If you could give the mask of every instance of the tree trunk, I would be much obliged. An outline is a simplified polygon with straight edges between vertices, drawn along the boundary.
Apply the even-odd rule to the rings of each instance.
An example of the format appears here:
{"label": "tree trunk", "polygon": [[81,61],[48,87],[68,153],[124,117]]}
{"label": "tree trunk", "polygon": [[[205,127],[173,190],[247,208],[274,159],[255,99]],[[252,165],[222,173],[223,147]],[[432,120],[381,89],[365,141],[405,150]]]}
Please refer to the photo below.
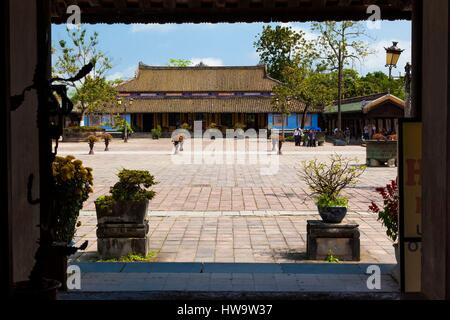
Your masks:
{"label": "tree trunk", "polygon": [[338,61],[339,59],[338,66],[338,98],[337,102],[338,110],[338,130],[341,131],[342,129],[342,116],[341,112],[342,96],[342,82],[343,70],[342,55],[341,48],[339,48],[339,54]]}
{"label": "tree trunk", "polygon": [[301,123],[301,129],[304,129],[306,115],[308,111],[309,108],[308,105],[305,105],[305,108],[303,112]]}

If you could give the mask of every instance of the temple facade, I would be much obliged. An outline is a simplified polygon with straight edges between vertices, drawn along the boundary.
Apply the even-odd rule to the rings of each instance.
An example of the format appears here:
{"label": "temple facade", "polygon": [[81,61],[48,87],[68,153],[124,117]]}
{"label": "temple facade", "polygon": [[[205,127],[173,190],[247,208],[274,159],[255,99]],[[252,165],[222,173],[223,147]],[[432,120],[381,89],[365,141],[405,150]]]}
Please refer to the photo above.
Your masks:
{"label": "temple facade", "polygon": [[[272,102],[273,88],[280,82],[269,77],[263,65],[254,66],[212,67],[202,65],[191,67],[173,67],[149,66],[139,62],[138,70],[134,78],[119,85],[117,89],[121,103],[107,108],[107,112],[102,114],[92,114],[84,116],[84,124],[88,126],[101,126],[108,130],[112,130],[115,115],[119,114],[128,121],[136,132],[149,132],[158,125],[166,132],[171,132],[185,123],[193,127],[194,121],[202,121],[203,128],[216,127],[222,131],[239,127],[249,129],[282,128],[282,115],[275,112]],[[284,129],[292,130],[300,126],[304,108],[303,104],[297,101],[292,101],[289,106],[290,114],[285,117]],[[312,110],[305,117],[305,128],[318,126],[318,110]]]}

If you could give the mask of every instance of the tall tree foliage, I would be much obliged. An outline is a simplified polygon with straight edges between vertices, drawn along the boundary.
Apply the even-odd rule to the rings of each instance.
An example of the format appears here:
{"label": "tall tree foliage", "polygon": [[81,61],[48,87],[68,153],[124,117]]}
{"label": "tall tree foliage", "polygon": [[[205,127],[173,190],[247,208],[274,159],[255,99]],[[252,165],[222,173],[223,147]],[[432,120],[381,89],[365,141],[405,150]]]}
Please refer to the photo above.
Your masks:
{"label": "tall tree foliage", "polygon": [[66,83],[66,85],[71,86],[73,91],[72,100],[77,106],[82,116],[90,113],[103,111],[106,105],[115,100],[117,93],[113,86],[121,80],[110,81],[106,79],[106,74],[112,67],[111,59],[103,52],[98,48],[99,40],[99,34],[96,32],[89,36],[84,28],[71,30],[67,29],[67,34],[70,42],[61,39],[58,43],[58,47],[54,48],[53,53],[56,57],[53,68],[53,72],[55,76],[66,78],[72,77],[85,65],[91,61],[94,65],[92,72],[84,78],[74,83]]}
{"label": "tall tree foliage", "polygon": [[262,32],[257,37],[259,38],[253,43],[256,50],[260,57],[260,62],[266,65],[270,76],[280,81],[284,81],[283,70],[287,67],[292,67],[297,56],[303,52],[309,54],[312,48],[312,44],[305,39],[305,32],[293,30],[291,27],[278,26],[274,27],[270,26],[264,26]]}
{"label": "tall tree foliage", "polygon": [[339,131],[342,129],[341,107],[343,84],[344,68],[356,62],[360,62],[371,53],[366,42],[361,39],[366,38],[370,38],[361,22],[344,21],[340,22],[328,21],[330,22],[313,23],[311,28],[319,33],[317,44],[321,62],[320,66],[324,69],[332,71],[337,71],[338,76],[337,83],[338,126]]}
{"label": "tall tree foliage", "polygon": [[284,137],[285,118],[290,114],[291,105],[300,101],[306,104],[304,115],[306,114],[308,106],[311,106],[310,101],[310,95],[306,94],[307,88],[312,90],[312,86],[315,81],[309,78],[312,74],[316,53],[311,42],[306,40],[304,32],[294,30],[290,27],[277,26],[274,28],[265,25],[259,39],[254,44],[260,55],[260,61],[267,65],[269,75],[276,79],[280,80],[280,84],[274,87],[274,96],[272,100],[273,111],[281,114],[282,128],[282,136]]}
{"label": "tall tree foliage", "polygon": [[301,127],[304,128],[306,114],[313,108],[318,108],[323,109],[331,105],[335,97],[335,93],[332,86],[329,85],[330,81],[330,74],[317,72],[309,66],[298,64],[295,66],[286,68],[283,73],[286,81],[282,86],[284,87],[285,94],[290,96],[291,98],[304,104],[304,106],[301,123]]}

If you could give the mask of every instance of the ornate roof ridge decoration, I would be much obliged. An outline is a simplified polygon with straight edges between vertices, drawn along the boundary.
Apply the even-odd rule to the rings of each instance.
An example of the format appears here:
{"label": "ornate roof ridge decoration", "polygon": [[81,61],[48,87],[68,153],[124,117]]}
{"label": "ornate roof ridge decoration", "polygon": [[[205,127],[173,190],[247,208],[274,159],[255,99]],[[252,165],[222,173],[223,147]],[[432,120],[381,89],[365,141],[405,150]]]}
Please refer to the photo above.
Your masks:
{"label": "ornate roof ridge decoration", "polygon": [[266,66],[261,64],[255,65],[244,65],[222,66],[207,66],[209,65],[197,66],[199,65],[182,67],[176,66],[167,66],[149,65],[142,63],[144,62],[139,62],[139,69],[146,70],[184,70],[188,69],[197,70],[207,69],[205,70],[214,69],[220,69],[218,70],[227,69],[232,69],[230,70],[237,69],[261,69],[266,70]]}

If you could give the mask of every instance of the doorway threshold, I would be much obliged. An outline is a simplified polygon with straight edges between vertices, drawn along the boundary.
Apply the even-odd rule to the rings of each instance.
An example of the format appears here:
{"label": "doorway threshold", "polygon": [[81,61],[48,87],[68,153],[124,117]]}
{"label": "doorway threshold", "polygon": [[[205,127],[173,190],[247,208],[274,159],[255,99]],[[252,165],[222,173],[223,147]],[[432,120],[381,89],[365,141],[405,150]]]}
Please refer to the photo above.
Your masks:
{"label": "doorway threshold", "polygon": [[[211,298],[229,296],[241,297],[258,296],[262,298],[271,296],[288,298],[296,296],[300,298],[307,293],[318,297],[328,295],[342,298],[356,294],[390,299],[398,297],[399,287],[391,275],[394,264],[356,264],[306,263],[302,264],[276,263],[166,263],[162,262],[146,263],[135,262],[129,263],[84,263],[77,263],[81,271],[81,289],[70,291],[61,295],[62,299],[75,299],[90,296],[99,298],[123,294],[133,297],[168,297],[174,295],[181,299],[191,296],[207,296]],[[374,265],[379,267],[379,286],[374,287],[371,279],[372,273],[368,273],[368,267]]]}

